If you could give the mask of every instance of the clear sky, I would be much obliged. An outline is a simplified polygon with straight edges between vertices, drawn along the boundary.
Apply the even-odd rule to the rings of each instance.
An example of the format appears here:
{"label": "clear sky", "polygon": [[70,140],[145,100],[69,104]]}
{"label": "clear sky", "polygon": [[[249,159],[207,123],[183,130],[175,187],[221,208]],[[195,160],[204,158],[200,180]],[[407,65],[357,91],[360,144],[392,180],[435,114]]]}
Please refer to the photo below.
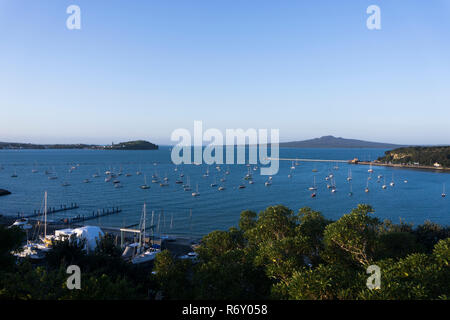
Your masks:
{"label": "clear sky", "polygon": [[[192,129],[194,120],[203,120],[205,128],[279,128],[282,141],[306,139],[330,134],[343,137],[385,142],[416,144],[450,144],[450,0],[335,1],[308,0],[152,0],[146,1],[104,0],[0,0],[0,141],[48,143],[108,143],[140,138],[161,144],[170,143],[170,133],[177,128]],[[68,30],[66,7],[76,3],[81,9],[81,30]],[[367,6],[375,4],[381,8],[381,30],[367,30]]]}

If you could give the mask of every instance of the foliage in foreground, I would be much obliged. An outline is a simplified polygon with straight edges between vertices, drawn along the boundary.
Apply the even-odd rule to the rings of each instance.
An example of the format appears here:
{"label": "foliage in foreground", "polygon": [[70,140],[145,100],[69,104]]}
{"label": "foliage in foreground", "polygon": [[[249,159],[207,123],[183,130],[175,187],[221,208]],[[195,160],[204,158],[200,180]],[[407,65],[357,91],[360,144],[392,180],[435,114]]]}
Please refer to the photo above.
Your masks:
{"label": "foliage in foreground", "polygon": [[[214,231],[204,237],[197,251],[199,255],[198,262],[194,264],[190,261],[176,259],[167,250],[158,254],[152,269],[140,268],[123,262],[112,238],[106,237],[100,242],[97,251],[88,255],[82,250],[80,244],[64,242],[58,243],[49,255],[45,266],[33,267],[28,261],[16,265],[9,255],[10,250],[17,249],[22,237],[13,229],[0,229],[0,238],[6,239],[0,251],[2,273],[0,277],[0,298],[39,299],[212,299],[448,299],[450,295],[450,229],[428,222],[415,228],[403,222],[394,225],[391,221],[379,221],[373,214],[373,209],[367,205],[360,205],[336,221],[327,220],[321,213],[308,208],[303,208],[297,213],[281,205],[267,208],[258,214],[251,211],[242,211],[238,228],[231,228],[227,231]],[[71,264],[78,264],[82,271],[82,290],[68,290],[65,286],[66,277],[65,268]],[[366,270],[369,265],[378,265],[381,270],[381,288],[373,290],[367,288],[366,283],[368,276]]]}

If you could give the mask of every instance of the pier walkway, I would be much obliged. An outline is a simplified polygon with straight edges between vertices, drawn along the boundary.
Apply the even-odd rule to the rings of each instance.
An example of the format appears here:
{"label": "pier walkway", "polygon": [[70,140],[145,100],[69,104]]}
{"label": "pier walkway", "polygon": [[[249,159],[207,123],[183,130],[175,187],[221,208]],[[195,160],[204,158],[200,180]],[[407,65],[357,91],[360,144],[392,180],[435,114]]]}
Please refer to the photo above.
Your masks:
{"label": "pier walkway", "polygon": [[338,160],[318,159],[311,159],[291,158],[282,158],[268,157],[264,159],[275,161],[289,161],[308,162],[322,162],[341,163],[352,163],[352,160]]}
{"label": "pier walkway", "polygon": [[[47,210],[47,215],[65,211],[77,209],[79,208],[78,204],[74,203],[71,203],[70,206],[65,205],[61,205],[60,208],[50,207]],[[43,213],[40,209],[38,210],[34,210],[34,213],[23,217],[27,218],[32,218],[45,215],[44,214],[44,211]]]}

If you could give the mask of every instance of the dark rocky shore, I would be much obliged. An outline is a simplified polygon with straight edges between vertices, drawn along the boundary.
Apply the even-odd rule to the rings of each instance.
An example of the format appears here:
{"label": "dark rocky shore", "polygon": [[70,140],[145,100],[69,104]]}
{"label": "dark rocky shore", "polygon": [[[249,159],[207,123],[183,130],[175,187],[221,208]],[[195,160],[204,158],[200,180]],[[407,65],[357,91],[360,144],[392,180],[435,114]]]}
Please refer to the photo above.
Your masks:
{"label": "dark rocky shore", "polygon": [[11,192],[7,190],[3,189],[0,189],[0,196],[3,196],[11,194]]}

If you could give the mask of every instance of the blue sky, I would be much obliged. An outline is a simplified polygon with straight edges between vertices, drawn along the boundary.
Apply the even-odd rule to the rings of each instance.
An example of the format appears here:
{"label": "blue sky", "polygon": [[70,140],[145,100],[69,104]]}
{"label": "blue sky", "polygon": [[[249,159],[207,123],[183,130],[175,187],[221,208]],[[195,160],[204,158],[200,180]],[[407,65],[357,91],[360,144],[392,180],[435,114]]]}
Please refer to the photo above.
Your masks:
{"label": "blue sky", "polygon": [[[205,128],[279,128],[282,141],[306,139],[330,134],[350,138],[409,144],[450,144],[450,1],[441,0],[351,1],[179,0],[161,1],[44,0],[38,1],[0,0],[0,141],[60,143],[68,142],[107,143],[141,138],[162,144],[170,143],[170,133],[177,128],[192,129],[194,120],[203,120]],[[382,30],[366,29],[366,8],[372,4],[380,5]],[[81,30],[68,30],[66,9],[71,3],[81,7]]]}

